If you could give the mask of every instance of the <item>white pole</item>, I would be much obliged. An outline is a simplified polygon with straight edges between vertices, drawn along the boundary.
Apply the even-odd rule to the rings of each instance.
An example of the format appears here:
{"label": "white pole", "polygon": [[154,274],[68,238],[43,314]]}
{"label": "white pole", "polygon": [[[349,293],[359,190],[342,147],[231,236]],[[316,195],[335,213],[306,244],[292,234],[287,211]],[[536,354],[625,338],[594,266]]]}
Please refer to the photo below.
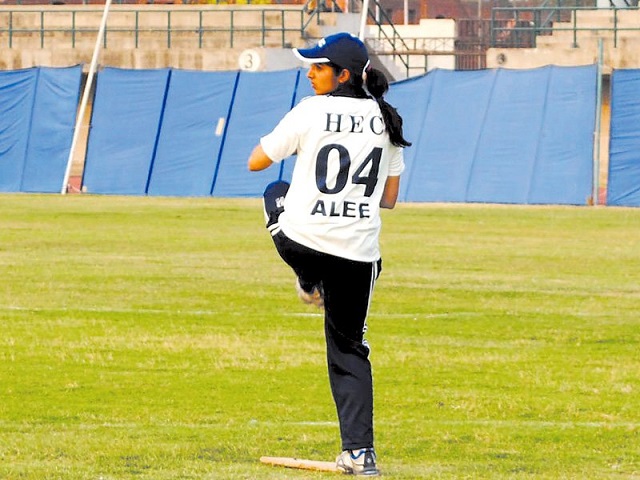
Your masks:
{"label": "white pole", "polygon": [[84,117],[95,72],[106,25],[109,10],[112,0],[106,0],[101,22],[99,29],[87,78],[75,126],[72,142],[62,186],[61,194],[66,194],[73,159],[77,143],[82,122]]}
{"label": "white pole", "polygon": [[369,0],[363,0],[363,3],[361,15],[361,20],[359,34],[359,39],[364,42],[365,38],[365,33],[369,7]]}
{"label": "white pole", "polygon": [[594,150],[592,202],[593,205],[599,205],[600,175],[600,158],[601,152],[600,148],[601,134],[602,97],[602,81],[603,59],[603,40],[598,38],[598,53],[597,74],[596,97],[596,122],[594,136]]}

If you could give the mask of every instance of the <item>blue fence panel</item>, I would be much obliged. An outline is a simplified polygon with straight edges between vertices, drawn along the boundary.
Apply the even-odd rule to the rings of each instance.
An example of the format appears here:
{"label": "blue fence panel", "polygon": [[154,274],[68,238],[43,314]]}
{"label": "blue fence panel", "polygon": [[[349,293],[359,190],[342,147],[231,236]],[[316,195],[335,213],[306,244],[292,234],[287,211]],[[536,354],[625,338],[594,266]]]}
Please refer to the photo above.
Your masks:
{"label": "blue fence panel", "polygon": [[416,77],[391,84],[389,91],[385,98],[391,105],[395,107],[403,119],[403,130],[404,136],[412,145],[404,149],[405,168],[400,185],[399,201],[407,201],[410,181],[413,177],[416,164],[424,159],[424,150],[428,142],[429,133],[425,130],[424,125],[427,118],[427,114],[433,81],[437,75],[433,74]]}
{"label": "blue fence panel", "polygon": [[280,178],[280,169],[273,167],[260,172],[248,172],[247,160],[253,148],[262,136],[270,132],[286,112],[290,110],[295,99],[295,92],[300,69],[274,72],[241,72],[238,82],[231,113],[228,123],[228,129],[211,195],[222,197],[260,197],[267,184]]}
{"label": "blue fence panel", "polygon": [[457,72],[445,70],[437,70],[426,76],[432,77],[429,92],[428,104],[421,125],[418,121],[420,131],[414,159],[411,163],[408,175],[403,181],[407,183],[404,201],[425,202],[465,202],[473,164],[487,109],[490,103],[490,96],[497,71],[481,71]]}
{"label": "blue fence panel", "polygon": [[577,205],[590,203],[593,192],[593,135],[596,117],[596,94],[597,72],[596,65],[582,67],[554,67],[550,69],[543,121],[539,136],[534,168],[531,178],[529,190],[525,203],[538,204],[556,203]]}
{"label": "blue fence panel", "polygon": [[595,103],[596,67],[547,67],[525,71],[511,70],[490,70],[467,72],[436,70],[417,80],[393,84],[388,97],[404,117],[406,136],[415,143],[405,151],[407,169],[402,181],[401,200],[423,202],[469,202],[585,204],[591,190],[592,137],[595,118]]}
{"label": "blue fence panel", "polygon": [[481,126],[481,133],[473,156],[471,173],[465,199],[472,202],[517,203],[526,203],[529,182],[532,175],[542,122],[548,76],[548,68],[530,70],[495,70],[495,81],[491,89],[491,98]]}
{"label": "blue fence panel", "polygon": [[611,115],[609,172],[607,190],[607,205],[640,207],[640,69],[629,69],[627,70],[613,70],[611,82]]}
{"label": "blue fence panel", "polygon": [[20,192],[26,152],[28,147],[29,133],[31,125],[31,113],[34,102],[38,70],[32,69],[0,72],[0,192]]}
{"label": "blue fence panel", "polygon": [[588,204],[592,188],[593,132],[595,123],[596,67],[561,67],[551,66],[530,70],[499,70],[474,162],[474,166],[466,200],[473,202],[564,204]]}
{"label": "blue fence panel", "polygon": [[203,72],[172,70],[162,124],[148,190],[148,195],[170,195],[209,196],[211,191],[233,93],[238,72]]}
{"label": "blue fence panel", "polygon": [[80,84],[81,66],[65,68],[49,68],[41,67],[12,71],[0,72],[0,192],[29,192],[48,193],[61,191],[73,135]]}
{"label": "blue fence panel", "polygon": [[79,65],[67,68],[40,68],[32,114],[30,138],[25,160],[23,179],[21,192],[59,193],[62,189],[73,137],[81,82],[82,67]]}
{"label": "blue fence panel", "polygon": [[146,193],[150,169],[156,146],[168,82],[169,69],[147,70],[132,70],[107,68],[98,75],[83,181],[83,188],[90,193],[141,195]]}

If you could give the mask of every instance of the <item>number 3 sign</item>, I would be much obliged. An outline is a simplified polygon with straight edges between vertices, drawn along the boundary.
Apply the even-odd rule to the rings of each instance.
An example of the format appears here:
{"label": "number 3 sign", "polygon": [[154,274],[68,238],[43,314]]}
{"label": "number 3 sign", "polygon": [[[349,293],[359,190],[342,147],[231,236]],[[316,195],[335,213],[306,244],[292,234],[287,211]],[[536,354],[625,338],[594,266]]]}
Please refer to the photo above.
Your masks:
{"label": "number 3 sign", "polygon": [[256,50],[252,49],[247,49],[242,52],[239,57],[239,66],[241,70],[246,71],[257,71],[261,64],[261,59],[260,55]]}

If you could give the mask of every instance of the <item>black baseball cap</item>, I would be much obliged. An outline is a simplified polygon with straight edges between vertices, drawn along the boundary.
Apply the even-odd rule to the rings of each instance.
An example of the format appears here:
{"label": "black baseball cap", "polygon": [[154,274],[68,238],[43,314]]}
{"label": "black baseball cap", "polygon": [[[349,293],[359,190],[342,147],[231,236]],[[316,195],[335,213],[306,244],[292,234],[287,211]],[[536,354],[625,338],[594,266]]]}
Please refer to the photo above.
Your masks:
{"label": "black baseball cap", "polygon": [[303,49],[294,48],[293,51],[296,56],[305,63],[324,63],[331,62],[352,72],[362,75],[369,63],[369,57],[367,49],[363,42],[357,37],[349,33],[344,32],[328,36],[320,40],[316,46],[311,48]]}

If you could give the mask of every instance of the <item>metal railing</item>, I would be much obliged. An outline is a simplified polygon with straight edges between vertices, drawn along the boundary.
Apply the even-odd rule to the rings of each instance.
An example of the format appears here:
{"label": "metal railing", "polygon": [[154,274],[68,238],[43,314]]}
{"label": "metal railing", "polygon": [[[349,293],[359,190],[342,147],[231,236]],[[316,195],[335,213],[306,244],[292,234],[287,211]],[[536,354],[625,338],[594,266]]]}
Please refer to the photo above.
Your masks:
{"label": "metal railing", "polygon": [[[208,39],[215,39],[226,42],[231,49],[235,46],[237,38],[249,34],[256,35],[251,38],[255,47],[255,36],[259,38],[260,46],[277,46],[285,48],[291,46],[287,40],[287,33],[303,37],[308,14],[299,9],[272,8],[248,11],[240,7],[221,10],[210,10],[181,8],[178,12],[169,7],[163,9],[146,10],[141,8],[119,9],[116,14],[127,13],[133,18],[130,25],[107,26],[103,40],[103,46],[107,49],[113,34],[124,33],[133,41],[133,48],[139,48],[143,42],[143,38],[153,34],[156,41],[162,39],[167,48],[171,48],[176,35],[187,34],[191,48],[204,48]],[[55,34],[63,34],[70,44],[71,48],[76,48],[79,40],[83,36],[93,35],[92,42],[98,32],[98,26],[81,26],[80,17],[87,14],[95,16],[99,11],[78,10],[64,7],[58,7],[50,10],[36,9],[0,10],[0,40],[6,36],[6,45],[10,48],[14,47],[15,39],[30,36],[39,38],[39,48],[45,48],[47,42],[56,42],[56,46],[60,46],[60,39]],[[197,16],[193,26],[177,26],[173,23],[176,16],[191,14]],[[36,26],[29,27],[17,25],[16,16],[33,13],[32,23]],[[248,25],[241,22],[241,16],[248,15],[259,16],[258,25]],[[54,16],[62,18],[61,14],[68,15],[67,26],[56,25],[50,20]],[[152,26],[144,26],[144,15],[152,15],[155,19]],[[216,26],[212,26],[211,16],[219,16]],[[164,20],[157,21],[159,14]],[[267,40],[269,36],[271,44]]]}
{"label": "metal railing", "polygon": [[397,45],[389,46],[387,39],[367,38],[367,43],[378,56],[382,56],[401,57],[404,61],[402,64],[406,70],[407,77],[426,73],[432,65],[430,65],[430,60],[434,57],[449,56],[453,57],[458,55],[455,46],[455,39],[451,37],[432,38],[418,37],[402,37],[402,45],[407,49],[403,51],[398,51]]}
{"label": "metal railing", "polygon": [[[626,7],[622,8],[614,7],[605,9],[592,7],[574,6],[546,6],[544,7],[496,7],[492,9],[491,28],[491,46],[511,48],[524,47],[535,47],[537,37],[541,35],[550,35],[555,32],[567,31],[572,32],[572,39],[571,46],[578,47],[579,32],[596,32],[610,34],[615,48],[617,46],[619,37],[621,32],[640,32],[640,26],[620,26],[620,16],[622,12],[637,11],[639,7]],[[601,25],[593,26],[593,21],[581,20],[579,12],[595,11],[610,15],[611,25]],[[500,13],[509,12],[512,16],[512,22],[499,20]],[[557,23],[571,24],[569,26],[558,26]],[[589,22],[589,26],[584,25]]]}
{"label": "metal railing", "polygon": [[[393,60],[399,60],[406,72],[406,75],[409,76],[411,68],[410,69],[409,54],[410,48],[393,24],[392,20],[387,14],[385,8],[380,4],[379,0],[373,0],[370,4],[367,14],[367,18],[372,20],[377,28],[377,36],[372,38],[368,36],[366,40],[373,52],[379,54],[390,55]],[[390,35],[387,30],[391,31]]]}

